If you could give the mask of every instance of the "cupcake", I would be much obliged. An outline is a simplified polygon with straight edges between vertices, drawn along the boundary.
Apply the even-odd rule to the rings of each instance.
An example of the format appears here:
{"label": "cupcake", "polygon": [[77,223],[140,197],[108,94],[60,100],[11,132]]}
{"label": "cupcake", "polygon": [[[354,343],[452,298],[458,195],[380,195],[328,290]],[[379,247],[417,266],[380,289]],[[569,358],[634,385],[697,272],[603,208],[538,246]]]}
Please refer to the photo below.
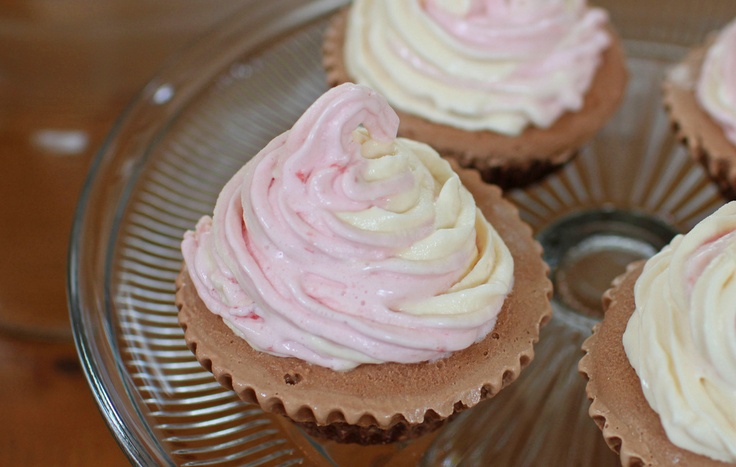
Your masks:
{"label": "cupcake", "polygon": [[705,44],[692,50],[682,62],[672,68],[666,76],[664,84],[664,95],[665,105],[672,121],[678,137],[687,147],[693,158],[703,165],[708,174],[717,184],[721,193],[729,199],[736,199],[736,55],[732,52],[736,46],[736,19],[718,34],[714,36]]}
{"label": "cupcake", "polygon": [[290,130],[274,139],[233,176],[220,193],[212,217],[205,216],[184,237],[182,248],[184,260],[175,295],[188,347],[219,382],[265,410],[284,415],[312,434],[337,441],[373,444],[409,439],[438,428],[456,413],[498,393],[531,361],[540,326],[551,317],[551,288],[539,246],[513,206],[502,198],[499,188],[483,183],[475,171],[454,172],[450,163],[424,144],[396,137],[398,118],[383,98],[365,86],[346,84],[332,89],[317,100]]}
{"label": "cupcake", "polygon": [[399,135],[427,143],[443,154],[455,158],[463,166],[478,169],[486,181],[505,187],[520,186],[533,182],[570,160],[581,146],[599,130],[619,106],[628,79],[622,46],[608,23],[607,13],[599,8],[589,8],[583,0],[540,0],[536,1],[478,0],[455,1],[443,0],[358,0],[333,18],[324,40],[324,61],[329,85],[352,82],[368,85],[384,95],[400,116]]}
{"label": "cupcake", "polygon": [[736,201],[723,207],[694,227],[689,234],[676,236],[667,247],[647,261],[633,264],[624,275],[618,278],[604,296],[605,317],[582,347],[587,355],[580,361],[580,371],[589,378],[587,392],[591,401],[590,414],[601,429],[610,447],[619,453],[623,465],[659,465],[716,466],[736,464],[736,281]]}

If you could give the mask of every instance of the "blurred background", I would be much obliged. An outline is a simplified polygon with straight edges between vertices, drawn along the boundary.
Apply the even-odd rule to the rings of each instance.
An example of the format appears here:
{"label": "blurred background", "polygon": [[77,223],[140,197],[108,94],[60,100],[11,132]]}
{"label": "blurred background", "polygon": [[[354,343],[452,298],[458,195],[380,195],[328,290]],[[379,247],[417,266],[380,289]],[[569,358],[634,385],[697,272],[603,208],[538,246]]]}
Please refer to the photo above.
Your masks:
{"label": "blurred background", "polygon": [[247,0],[0,0],[0,465],[128,465],[128,461],[107,428],[95,404],[77,358],[70,329],[66,299],[67,246],[76,203],[91,160],[125,106],[165,60],[175,60],[176,52],[240,8],[247,7]]}

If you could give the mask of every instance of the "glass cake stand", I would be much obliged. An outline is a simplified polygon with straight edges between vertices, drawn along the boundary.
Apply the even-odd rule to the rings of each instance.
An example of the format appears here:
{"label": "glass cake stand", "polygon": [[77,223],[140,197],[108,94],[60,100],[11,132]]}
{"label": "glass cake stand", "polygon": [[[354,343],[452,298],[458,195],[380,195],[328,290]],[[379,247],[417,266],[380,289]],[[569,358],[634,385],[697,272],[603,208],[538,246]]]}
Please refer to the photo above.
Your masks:
{"label": "glass cake stand", "polygon": [[287,129],[326,88],[320,53],[321,37],[329,15],[346,2],[339,0],[275,0],[252,3],[186,51],[170,60],[130,104],[95,159],[79,204],[72,233],[68,290],[71,319],[78,350],[96,401],[122,448],[134,464],[187,466],[337,464],[362,459],[377,465],[617,465],[617,458],[605,445],[596,425],[588,418],[584,382],[577,371],[581,343],[600,316],[600,295],[628,261],[651,256],[677,232],[686,231],[723,203],[714,187],[674,139],[661,103],[660,83],[666,68],[736,14],[736,2],[728,0],[607,1],[603,3],[626,44],[630,76],[627,95],[620,111],[573,162],[537,185],[507,193],[543,244],[556,290],[553,320],[543,329],[535,360],[516,382],[494,398],[466,412],[434,436],[406,445],[371,448],[316,443],[287,423],[237,399],[202,369],[185,345],[174,307],[174,280],[181,265],[180,239],[202,214],[211,212],[219,190],[232,174],[273,137]]}

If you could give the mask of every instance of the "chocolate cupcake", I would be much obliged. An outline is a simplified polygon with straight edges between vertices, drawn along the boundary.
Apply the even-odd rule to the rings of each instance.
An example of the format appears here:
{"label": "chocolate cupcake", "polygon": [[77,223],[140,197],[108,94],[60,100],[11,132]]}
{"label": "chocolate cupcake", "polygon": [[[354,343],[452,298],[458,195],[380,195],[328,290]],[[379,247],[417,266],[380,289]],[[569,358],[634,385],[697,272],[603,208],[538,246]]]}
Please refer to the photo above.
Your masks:
{"label": "chocolate cupcake", "polygon": [[587,391],[591,401],[590,414],[601,429],[609,446],[620,454],[622,465],[677,465],[722,466],[736,464],[736,349],[733,338],[736,333],[736,313],[733,308],[736,237],[736,203],[731,203],[704,220],[685,236],[679,236],[649,261],[632,264],[624,275],[616,279],[603,298],[605,317],[582,347],[586,353],[580,364],[579,369],[589,379]]}
{"label": "chocolate cupcake", "polygon": [[712,180],[716,182],[721,193],[728,199],[736,199],[736,85],[736,57],[732,52],[736,46],[736,20],[712,38],[705,44],[690,51],[684,60],[669,71],[664,82],[664,101],[678,138],[686,145],[692,157],[704,167]]}
{"label": "chocolate cupcake", "polygon": [[440,0],[396,2],[359,0],[335,16],[326,34],[324,45],[324,61],[329,85],[354,82],[368,85],[385,95],[400,117],[399,135],[427,143],[444,155],[454,157],[463,166],[478,169],[485,180],[506,188],[529,184],[566,163],[610,118],[621,102],[627,80],[625,59],[620,42],[608,23],[606,13],[598,8],[588,8],[583,1],[571,2],[545,1],[542,6],[532,2],[444,2]]}
{"label": "chocolate cupcake", "polygon": [[456,172],[427,145],[395,137],[398,120],[383,98],[364,86],[344,85],[333,89],[320,98],[290,130],[272,141],[228,182],[221,193],[212,218],[204,217],[183,241],[184,265],[177,282],[177,304],[187,343],[201,363],[224,385],[267,411],[281,413],[313,434],[342,442],[373,444],[409,439],[438,428],[457,413],[493,395],[516,379],[522,369],[531,361],[540,326],[550,318],[551,287],[539,245],[533,240],[530,228],[520,220],[516,208],[501,197],[500,189],[483,183],[475,171]]}

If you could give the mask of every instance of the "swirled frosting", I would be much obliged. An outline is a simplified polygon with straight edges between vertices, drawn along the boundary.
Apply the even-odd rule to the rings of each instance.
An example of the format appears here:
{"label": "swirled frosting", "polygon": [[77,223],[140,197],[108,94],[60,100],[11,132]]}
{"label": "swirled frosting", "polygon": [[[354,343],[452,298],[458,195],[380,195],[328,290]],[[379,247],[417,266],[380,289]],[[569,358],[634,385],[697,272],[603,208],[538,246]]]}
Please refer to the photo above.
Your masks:
{"label": "swirled frosting", "polygon": [[473,197],[447,162],[427,145],[396,137],[399,118],[380,95],[364,86],[344,84],[329,91],[316,101],[291,129],[273,140],[227,183],[218,198],[212,218],[202,217],[194,232],[186,232],[182,247],[188,270],[205,305],[254,348],[277,356],[291,356],[336,370],[347,370],[364,363],[398,362],[407,363],[438,359],[483,339],[492,328],[513,282],[513,260],[504,242],[476,207]]}
{"label": "swirled frosting", "polygon": [[624,346],[631,364],[638,374],[645,397],[653,409],[658,413],[666,433],[672,443],[690,451],[726,462],[736,462],[736,201],[723,207],[700,223],[689,234],[675,237],[670,245],[649,260],[635,286],[636,310],[630,319],[623,337]]}
{"label": "swirled frosting", "polygon": [[488,130],[507,135],[517,135],[530,125],[547,129],[565,112],[579,110],[601,60],[601,53],[612,41],[606,29],[607,15],[603,9],[588,7],[584,0],[405,0],[356,0],[350,10],[345,41],[345,65],[348,73],[356,82],[370,86],[384,95],[394,108],[434,122],[470,131]]}
{"label": "swirled frosting", "polygon": [[736,146],[736,53],[736,19],[719,33],[715,41],[709,48],[704,61],[696,89],[696,96],[702,108],[717,122],[721,125],[727,138]]}

